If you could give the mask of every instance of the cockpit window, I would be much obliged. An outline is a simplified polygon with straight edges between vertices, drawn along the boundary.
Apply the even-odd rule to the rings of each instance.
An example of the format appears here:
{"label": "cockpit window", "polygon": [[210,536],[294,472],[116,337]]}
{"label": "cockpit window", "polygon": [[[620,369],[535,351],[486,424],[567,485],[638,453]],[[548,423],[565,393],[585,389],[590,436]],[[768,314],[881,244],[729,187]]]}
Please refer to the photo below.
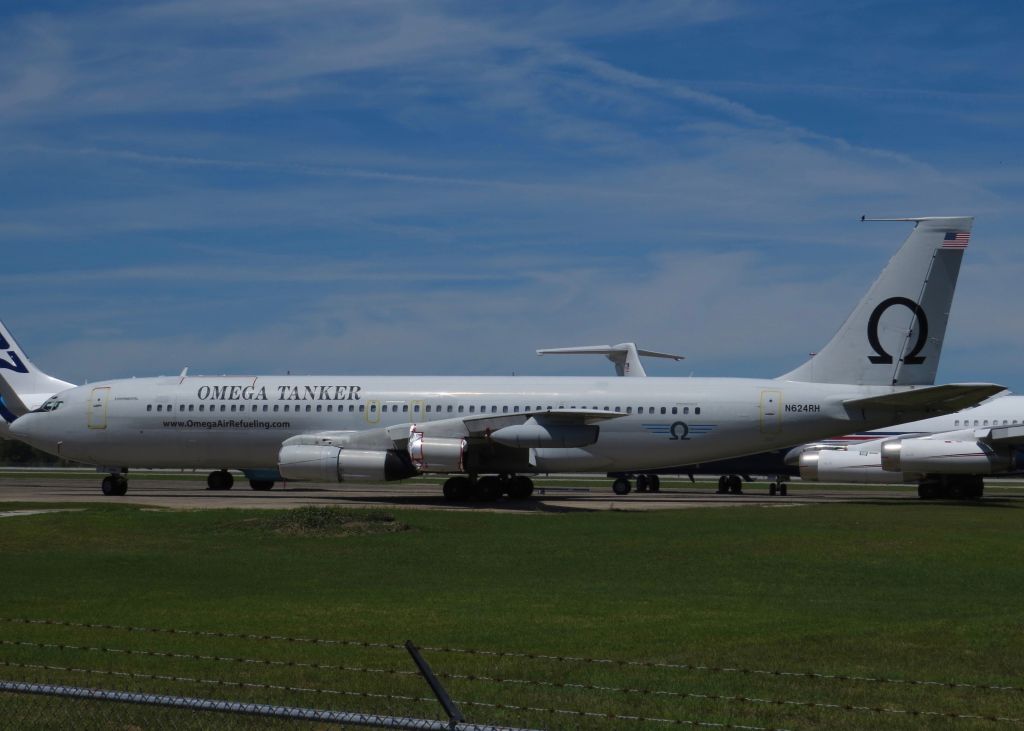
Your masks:
{"label": "cockpit window", "polygon": [[49,412],[57,410],[62,406],[64,401],[55,396],[49,399],[45,402],[37,409],[34,411],[39,412]]}

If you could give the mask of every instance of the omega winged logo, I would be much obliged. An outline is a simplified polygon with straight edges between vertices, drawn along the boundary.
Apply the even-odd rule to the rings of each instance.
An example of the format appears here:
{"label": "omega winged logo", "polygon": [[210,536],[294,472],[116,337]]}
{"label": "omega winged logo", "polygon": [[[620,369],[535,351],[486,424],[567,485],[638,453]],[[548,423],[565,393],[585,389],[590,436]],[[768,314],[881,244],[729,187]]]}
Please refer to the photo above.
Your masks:
{"label": "omega winged logo", "polygon": [[871,314],[867,327],[868,342],[877,355],[868,356],[869,361],[874,364],[893,364],[893,356],[884,349],[880,341],[879,330],[882,315],[890,308],[896,306],[902,306],[908,308],[913,314],[919,326],[916,342],[911,350],[903,359],[904,363],[910,365],[920,364],[924,362],[926,357],[918,355],[927,342],[928,328],[928,321],[925,311],[917,302],[905,297],[891,297],[878,304]]}
{"label": "omega winged logo", "polygon": [[662,422],[642,424],[643,428],[653,435],[665,437],[673,441],[688,441],[694,438],[707,435],[716,428],[716,424],[691,424],[681,421],[677,421],[670,423]]}

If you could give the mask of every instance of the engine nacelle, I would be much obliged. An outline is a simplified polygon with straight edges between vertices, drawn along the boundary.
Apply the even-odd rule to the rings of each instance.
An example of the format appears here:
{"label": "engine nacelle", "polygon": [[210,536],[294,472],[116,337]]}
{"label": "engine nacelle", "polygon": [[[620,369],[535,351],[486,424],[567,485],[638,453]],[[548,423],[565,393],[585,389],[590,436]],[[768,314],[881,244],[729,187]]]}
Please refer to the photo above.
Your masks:
{"label": "engine nacelle", "polygon": [[506,446],[518,448],[577,448],[594,444],[598,439],[599,427],[595,425],[575,424],[543,424],[531,419],[525,423],[499,428],[489,435],[492,441]]}
{"label": "engine nacelle", "polygon": [[421,432],[413,431],[410,436],[408,450],[412,463],[418,470],[426,472],[464,472],[464,459],[467,442],[466,438],[425,437]]}
{"label": "engine nacelle", "polygon": [[333,446],[313,445],[286,445],[279,451],[278,468],[282,477],[289,480],[336,482],[359,480],[372,481],[391,481],[409,478],[417,474],[415,468],[394,451],[361,450],[343,449]]}
{"label": "engine nacelle", "polygon": [[884,469],[892,471],[934,474],[965,474],[982,475],[1005,471],[1010,468],[1013,461],[1009,454],[1000,454],[987,444],[978,440],[907,439],[899,441],[886,442],[882,446],[882,465]]}
{"label": "engine nacelle", "polygon": [[883,470],[880,461],[879,452],[864,453],[841,449],[824,449],[804,452],[799,457],[800,477],[807,481],[834,482],[861,484],[888,484],[906,481],[902,475]]}

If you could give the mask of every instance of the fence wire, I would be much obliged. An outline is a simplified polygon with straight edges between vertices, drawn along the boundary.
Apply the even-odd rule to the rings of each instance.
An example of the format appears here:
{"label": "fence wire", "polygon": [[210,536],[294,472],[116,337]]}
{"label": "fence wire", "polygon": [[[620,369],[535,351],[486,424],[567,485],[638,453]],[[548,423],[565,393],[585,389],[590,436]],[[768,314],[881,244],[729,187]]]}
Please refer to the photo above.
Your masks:
{"label": "fence wire", "polygon": [[[421,650],[428,652],[508,659],[538,660],[587,665],[601,665],[647,669],[661,669],[776,677],[786,677],[819,680],[848,681],[896,685],[925,686],[959,689],[1015,692],[1024,693],[1024,685],[1008,684],[1004,685],[979,683],[956,680],[917,679],[823,672],[807,670],[789,670],[708,665],[704,664],[660,662],[631,659],[596,658],[592,657],[440,646],[422,646]],[[404,650],[404,644],[341,639],[299,637],[280,635],[143,627],[138,626],[72,622],[58,620],[0,617],[0,623],[37,625],[209,638],[234,639],[329,646],[338,646],[368,649]]]}
{"label": "fence wire", "polygon": [[[667,725],[746,731],[776,731],[833,726],[848,728],[875,727],[912,728],[920,724],[949,726],[1024,725],[1024,699],[1018,699],[1022,686],[804,671],[794,671],[435,646],[419,649],[437,655],[431,664],[454,700],[480,727],[523,726],[550,728],[655,728]],[[0,624],[34,637],[0,637],[0,665],[21,684],[79,689],[93,681],[109,688],[100,692],[185,698],[212,693],[235,696],[218,700],[232,715],[244,708],[303,708],[316,704],[318,711],[450,725],[435,698],[426,697],[428,686],[405,654],[406,646],[398,643],[121,625],[42,619],[0,617]],[[10,728],[61,728],[61,711],[51,706],[72,704],[101,721],[97,728],[250,728],[225,715],[210,721],[208,709],[197,706],[153,706],[146,711],[128,708],[102,711],[112,700],[68,693],[55,700],[0,692],[0,718],[15,718]],[[272,715],[260,718],[259,724],[334,723],[326,716],[287,719]],[[134,640],[113,633],[148,635]],[[77,638],[103,634],[91,643]],[[695,681],[717,687],[694,687]]]}
{"label": "fence wire", "polygon": [[414,731],[531,731],[523,729],[432,720],[281,706],[253,703],[243,703],[210,699],[95,689],[67,686],[4,681],[0,680],[0,692],[82,700],[105,701],[109,703],[149,706],[292,721],[300,721],[393,729],[408,729]]}

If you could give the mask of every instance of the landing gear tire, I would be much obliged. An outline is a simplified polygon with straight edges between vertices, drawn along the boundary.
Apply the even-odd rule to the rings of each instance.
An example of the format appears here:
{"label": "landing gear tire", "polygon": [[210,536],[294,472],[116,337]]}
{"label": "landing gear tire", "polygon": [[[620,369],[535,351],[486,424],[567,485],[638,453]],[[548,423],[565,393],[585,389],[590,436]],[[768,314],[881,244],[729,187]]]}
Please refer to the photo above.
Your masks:
{"label": "landing gear tire", "polygon": [[260,480],[250,479],[249,483],[252,490],[261,491],[268,491],[274,488],[274,480]]}
{"label": "landing gear tire", "polygon": [[211,472],[208,476],[207,482],[209,490],[230,490],[235,480],[229,471],[225,470]]}
{"label": "landing gear tire", "polygon": [[650,492],[660,492],[660,475],[648,475],[648,488]]}
{"label": "landing gear tire", "polygon": [[481,501],[486,502],[492,502],[500,498],[503,492],[503,487],[502,482],[498,476],[486,476],[477,480],[473,491],[476,498]]}
{"label": "landing gear tire", "polygon": [[445,499],[452,501],[463,501],[469,499],[472,493],[472,484],[469,478],[462,476],[455,476],[446,480],[443,486],[443,492]]}
{"label": "landing gear tire", "polygon": [[127,479],[119,475],[111,475],[104,478],[101,484],[101,489],[104,495],[111,496],[122,496],[126,494],[128,485]]}
{"label": "landing gear tire", "polygon": [[728,492],[735,495],[742,494],[742,478],[738,475],[729,475],[727,479]]}
{"label": "landing gear tire", "polygon": [[929,500],[938,498],[940,490],[934,483],[920,483],[918,487],[918,495],[921,500]]}
{"label": "landing gear tire", "polygon": [[621,496],[628,495],[631,491],[632,487],[629,480],[623,476],[615,480],[612,485],[612,489],[615,494]]}
{"label": "landing gear tire", "polygon": [[723,475],[718,478],[718,488],[716,492],[719,494],[725,494],[729,492],[728,483],[728,476]]}
{"label": "landing gear tire", "polygon": [[636,492],[647,492],[649,487],[649,481],[647,475],[643,474],[639,474],[636,479]]}
{"label": "landing gear tire", "polygon": [[774,497],[777,493],[777,488],[776,483],[772,482],[769,486],[769,495]]}
{"label": "landing gear tire", "polygon": [[779,494],[782,496],[787,496],[788,492],[788,485],[784,482],[779,482]]}
{"label": "landing gear tire", "polygon": [[507,494],[510,499],[526,499],[532,496],[534,489],[534,484],[530,478],[522,476],[517,476],[510,479]]}

